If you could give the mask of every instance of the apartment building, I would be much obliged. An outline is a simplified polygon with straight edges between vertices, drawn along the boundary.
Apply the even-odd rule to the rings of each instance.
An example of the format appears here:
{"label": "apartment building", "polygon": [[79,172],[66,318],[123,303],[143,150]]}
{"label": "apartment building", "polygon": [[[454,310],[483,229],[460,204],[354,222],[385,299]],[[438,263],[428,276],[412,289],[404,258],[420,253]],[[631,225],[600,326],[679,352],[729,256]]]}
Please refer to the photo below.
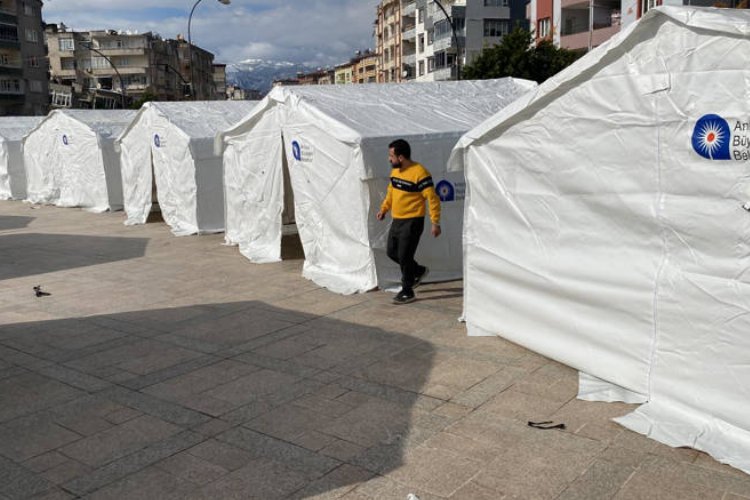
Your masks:
{"label": "apartment building", "polygon": [[47,113],[49,99],[46,52],[42,19],[43,2],[39,0],[0,0],[0,115],[42,115]]}
{"label": "apartment building", "polygon": [[335,84],[338,85],[353,84],[353,74],[354,66],[352,62],[347,62],[349,63],[342,64],[335,67]]}
{"label": "apartment building", "polygon": [[227,100],[227,87],[226,64],[213,64],[213,77],[215,94],[214,100]]}
{"label": "apartment building", "polygon": [[143,34],[109,30],[78,32],[68,30],[64,25],[57,26],[51,25],[46,29],[49,57],[50,80],[53,84],[52,107],[66,107],[109,108],[126,106],[145,96],[150,96],[158,100],[180,100],[190,96],[191,80],[195,99],[208,100],[216,98],[212,54],[198,47],[192,46],[192,56],[195,63],[191,75],[190,50],[185,40],[165,40],[149,32]]}
{"label": "apartment building", "polygon": [[404,76],[405,68],[402,67],[402,0],[382,0],[377,7],[377,15],[375,23],[375,37],[376,53],[378,58],[377,71],[377,83],[400,82]]}
{"label": "apartment building", "polygon": [[638,19],[651,8],[660,5],[678,5],[705,6],[731,8],[748,8],[749,0],[598,0],[594,2],[587,0],[531,0],[529,7],[529,21],[537,41],[550,38],[556,46],[573,50],[589,50],[600,45],[622,29]]}
{"label": "apartment building", "polygon": [[353,68],[353,82],[358,84],[369,83],[376,83],[378,80],[378,55],[368,50],[359,55],[354,61]]}

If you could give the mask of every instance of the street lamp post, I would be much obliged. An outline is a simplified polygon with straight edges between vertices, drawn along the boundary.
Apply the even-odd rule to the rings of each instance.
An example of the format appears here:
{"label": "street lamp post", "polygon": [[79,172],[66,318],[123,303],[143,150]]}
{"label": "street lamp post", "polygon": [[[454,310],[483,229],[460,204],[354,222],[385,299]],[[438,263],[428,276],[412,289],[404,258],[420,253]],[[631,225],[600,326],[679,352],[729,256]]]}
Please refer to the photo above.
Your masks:
{"label": "street lamp post", "polygon": [[[194,84],[194,76],[192,54],[191,24],[194,11],[198,5],[203,0],[197,0],[194,4],[190,12],[188,22],[188,55],[190,67],[190,88],[193,99],[195,99]],[[231,0],[216,0],[220,3],[224,5],[230,5]]]}
{"label": "street lamp post", "polygon": [[78,42],[90,51],[92,51],[98,54],[104,58],[112,67],[117,75],[120,82],[121,90],[121,103],[122,109],[126,109],[126,95],[125,84],[121,75],[115,65],[109,57],[93,47],[90,42]]}
{"label": "street lamp post", "polygon": [[440,0],[436,0],[435,3],[440,9],[445,16],[449,23],[451,27],[454,40],[456,47],[456,58],[457,80],[461,80],[460,63],[460,55],[461,57],[459,41],[455,24],[454,20],[448,13],[442,4]]}

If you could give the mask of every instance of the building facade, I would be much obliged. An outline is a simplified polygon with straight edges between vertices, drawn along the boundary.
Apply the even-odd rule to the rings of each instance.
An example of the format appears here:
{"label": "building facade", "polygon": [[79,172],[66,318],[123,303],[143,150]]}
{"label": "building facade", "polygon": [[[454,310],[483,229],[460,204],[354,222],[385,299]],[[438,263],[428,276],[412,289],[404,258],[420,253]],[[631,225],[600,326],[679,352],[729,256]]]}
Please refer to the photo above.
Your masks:
{"label": "building facade", "polygon": [[226,64],[213,64],[213,75],[215,95],[214,100],[227,100],[227,87]]}
{"label": "building facade", "polygon": [[377,7],[377,15],[375,23],[375,42],[378,61],[377,68],[377,79],[378,83],[398,82],[402,81],[404,70],[402,66],[402,0],[382,0]]}
{"label": "building facade", "polygon": [[529,7],[529,22],[536,40],[549,39],[557,46],[568,49],[586,51],[602,44],[623,28],[634,22],[652,7],[663,5],[680,5],[735,8],[748,8],[749,0],[598,0],[594,2],[587,0],[531,0]]}
{"label": "building facade", "polygon": [[0,115],[42,115],[47,113],[49,101],[46,52],[42,16],[43,3],[39,0],[0,0]]}
{"label": "building facade", "polygon": [[[51,95],[53,107],[119,108],[146,97],[164,101],[181,100],[191,97],[191,76],[195,77],[192,87],[195,91],[194,98],[205,100],[216,99],[212,54],[193,45],[193,58],[197,63],[191,75],[189,60],[190,53],[184,40],[164,40],[150,32],[141,34],[109,30],[81,32],[69,31],[63,24],[59,27],[50,24],[47,28],[47,44],[49,55],[50,80],[54,85]],[[69,99],[65,94],[65,87],[71,95]]]}

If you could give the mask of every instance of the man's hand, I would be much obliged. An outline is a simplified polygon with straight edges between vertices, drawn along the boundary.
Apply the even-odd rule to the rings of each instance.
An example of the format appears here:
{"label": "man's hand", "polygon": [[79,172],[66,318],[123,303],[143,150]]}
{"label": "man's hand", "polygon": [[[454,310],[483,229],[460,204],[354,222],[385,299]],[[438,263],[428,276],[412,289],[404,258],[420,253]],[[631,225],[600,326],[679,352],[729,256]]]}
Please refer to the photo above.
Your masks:
{"label": "man's hand", "polygon": [[382,210],[380,210],[376,215],[377,220],[381,221],[385,218],[386,212],[385,212]]}
{"label": "man's hand", "polygon": [[432,236],[436,238],[440,236],[441,234],[441,229],[440,225],[436,224],[432,224],[431,232]]}

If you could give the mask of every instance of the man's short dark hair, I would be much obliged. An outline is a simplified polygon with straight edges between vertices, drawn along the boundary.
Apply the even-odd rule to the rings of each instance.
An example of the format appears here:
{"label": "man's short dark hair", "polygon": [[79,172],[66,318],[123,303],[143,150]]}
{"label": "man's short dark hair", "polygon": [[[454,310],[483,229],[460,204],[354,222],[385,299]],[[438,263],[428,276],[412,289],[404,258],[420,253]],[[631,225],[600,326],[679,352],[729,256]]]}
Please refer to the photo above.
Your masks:
{"label": "man's short dark hair", "polygon": [[411,148],[409,144],[406,140],[401,139],[397,139],[389,144],[389,148],[393,149],[396,156],[402,156],[407,159],[411,159]]}

